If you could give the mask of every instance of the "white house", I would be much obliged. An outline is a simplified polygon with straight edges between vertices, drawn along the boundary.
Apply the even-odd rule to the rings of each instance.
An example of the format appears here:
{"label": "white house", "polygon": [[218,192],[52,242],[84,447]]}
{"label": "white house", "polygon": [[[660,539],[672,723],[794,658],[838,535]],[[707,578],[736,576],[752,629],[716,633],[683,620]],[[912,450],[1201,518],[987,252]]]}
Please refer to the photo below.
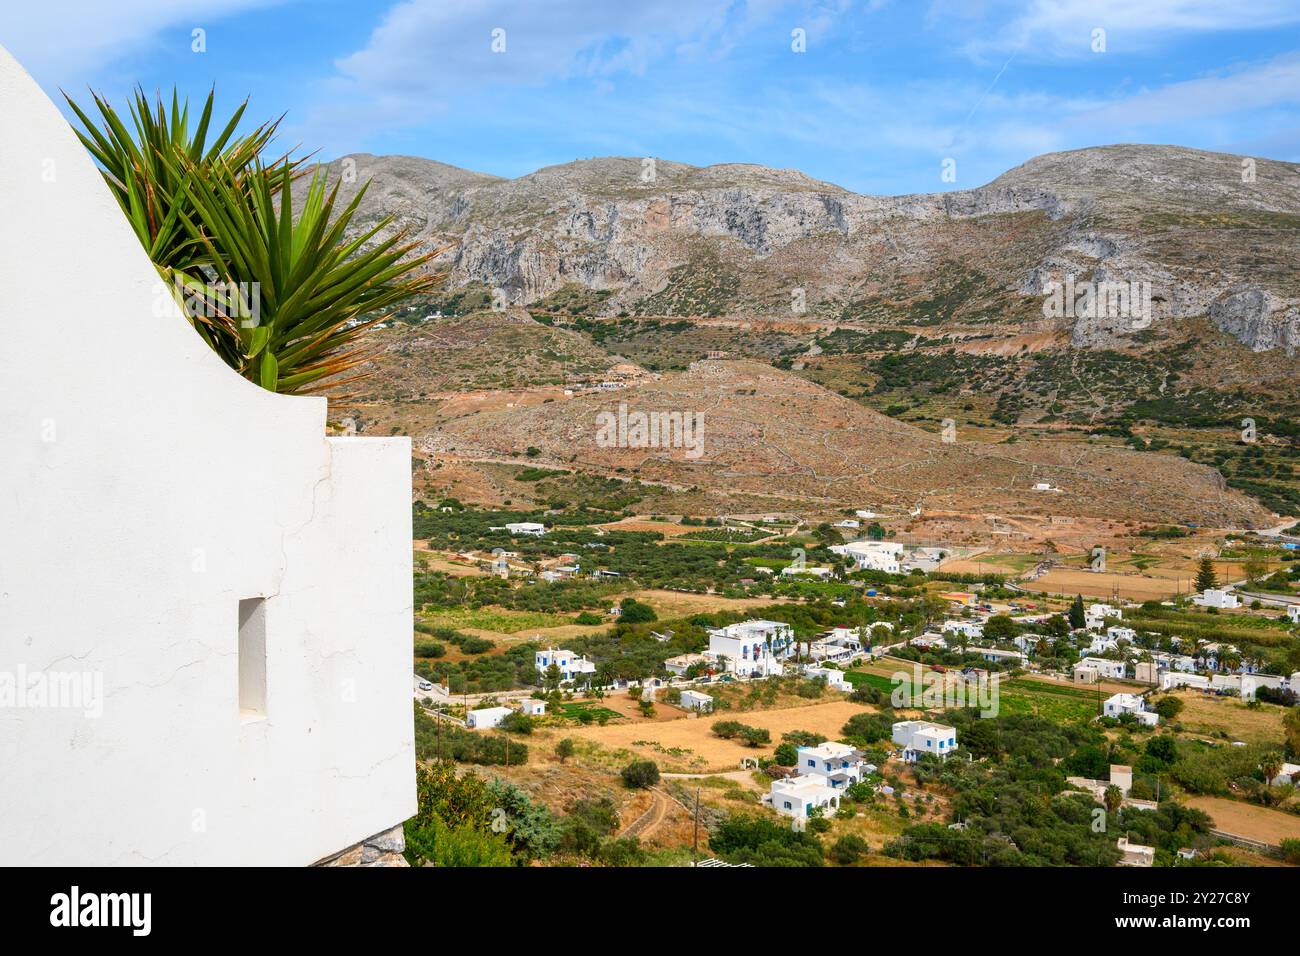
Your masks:
{"label": "white house", "polygon": [[1189,656],[1159,651],[1151,651],[1151,658],[1164,669],[1168,669],[1191,673],[1195,671],[1195,659]]}
{"label": "white house", "polygon": [[1032,634],[1014,636],[1011,642],[1021,651],[1027,655],[1031,653],[1035,652],[1040,642],[1047,639],[1042,635]]}
{"label": "white house", "polygon": [[1086,647],[1080,648],[1085,655],[1097,655],[1112,651],[1118,650],[1118,642],[1114,639],[1101,634],[1090,634],[1090,641]]}
{"label": "white house", "polygon": [[1094,657],[1085,657],[1076,663],[1075,668],[1084,667],[1091,667],[1095,669],[1099,677],[1110,679],[1123,679],[1126,675],[1126,662]]}
{"label": "white house", "polygon": [[832,573],[832,569],[824,566],[803,566],[791,565],[782,569],[781,574],[784,577],[792,577],[797,576],[814,577],[820,579],[825,579],[830,577]]}
{"label": "white house", "polygon": [[1160,676],[1160,685],[1162,689],[1169,690],[1181,687],[1189,687],[1201,690],[1209,690],[1210,682],[1208,676],[1180,672],[1164,671]]}
{"label": "white house", "polygon": [[835,523],[833,527],[847,529],[860,529],[860,521],[853,519],[845,519]]}
{"label": "white house", "polygon": [[1286,612],[1289,620],[1293,623],[1300,623],[1300,604],[1289,604],[1286,609]]}
{"label": "white house", "polygon": [[1131,643],[1136,640],[1137,634],[1135,629],[1122,626],[1111,626],[1106,629],[1106,634],[1108,638],[1114,641],[1127,641]]}
{"label": "white house", "polygon": [[520,701],[520,712],[528,716],[543,716],[546,712],[546,701],[534,698],[525,698]]}
{"label": "white house", "polygon": [[902,758],[908,762],[915,762],[922,753],[929,753],[943,759],[958,748],[955,728],[921,720],[910,720],[894,723],[892,727],[892,741],[902,747]]}
{"label": "white house", "polygon": [[1096,630],[1105,626],[1106,619],[1113,618],[1117,620],[1122,619],[1122,610],[1113,606],[1102,603],[1096,603],[1085,607],[1085,627],[1090,630]]}
{"label": "white house", "polygon": [[505,524],[505,528],[511,535],[534,536],[542,536],[546,534],[546,526],[540,523],[530,522],[519,522]]}
{"label": "white house", "polygon": [[979,648],[968,648],[969,651],[977,653],[986,661],[992,663],[1000,663],[1025,664],[1028,660],[1027,655],[1019,650],[1007,650],[995,648],[977,647]]}
{"label": "white house", "polygon": [[940,650],[948,648],[948,642],[942,636],[932,633],[926,633],[910,639],[907,643],[911,646],[923,650],[940,649]]}
{"label": "white house", "polygon": [[411,570],[410,439],[326,435],[327,398],[274,394],[234,373],[198,335],[157,272],[69,122],[8,52],[0,48],[0,314],[6,330],[0,357],[0,663],[10,691],[43,689],[42,700],[20,694],[6,702],[0,724],[0,866],[298,866],[311,864],[393,830],[416,811],[411,693]]}
{"label": "white house", "polygon": [[[809,656],[815,661],[843,662],[851,660],[862,653],[862,644],[857,635],[857,629],[837,628],[809,645]],[[847,636],[841,637],[835,636],[841,631]]]}
{"label": "white house", "polygon": [[817,746],[804,746],[797,748],[797,758],[796,767],[800,774],[820,776],[832,788],[841,790],[860,781],[866,772],[862,753],[853,747],[842,743],[829,741]]}
{"label": "white house", "polygon": [[466,726],[471,729],[489,729],[498,726],[503,719],[514,712],[511,708],[500,706],[498,707],[485,708],[469,711],[466,717]]}
{"label": "white house", "polygon": [[830,550],[834,553],[848,557],[853,561],[856,570],[874,570],[894,574],[901,574],[901,560],[906,548],[901,544],[894,542],[872,541],[858,541],[840,545],[831,545]]}
{"label": "white house", "polygon": [[1141,696],[1125,693],[1118,693],[1105,700],[1103,707],[1104,716],[1117,718],[1124,714],[1133,714],[1143,724],[1147,726],[1155,726],[1159,721],[1159,716],[1155,712],[1146,710],[1146,701]]}
{"label": "white house", "polygon": [[984,627],[981,622],[972,620],[948,620],[942,624],[941,629],[942,633],[959,635],[969,639],[977,639],[983,637]]}
{"label": "white house", "polygon": [[792,657],[796,652],[792,628],[785,623],[762,620],[751,620],[708,630],[709,642],[708,653],[720,662],[726,670],[745,676],[759,676],[780,675],[783,671],[781,661]]}
{"label": "white house", "polygon": [[776,812],[792,817],[805,819],[813,815],[815,809],[820,808],[824,816],[833,816],[838,809],[840,797],[839,791],[827,783],[826,778],[815,774],[802,774],[796,776],[775,780],[771,784],[770,792],[764,799]]}
{"label": "white house", "polygon": [[[835,627],[821,635],[820,639],[809,646],[809,655],[813,660],[840,662],[851,660],[864,652],[862,628]],[[887,622],[879,622],[872,627],[881,627],[891,632],[894,626]]]}
{"label": "white house", "polygon": [[571,650],[551,648],[535,651],[535,668],[540,677],[544,678],[550,666],[554,665],[559,669],[562,683],[572,682],[581,675],[594,674],[597,668],[593,662]]}
{"label": "white house", "polygon": [[1126,837],[1118,837],[1117,846],[1122,855],[1118,865],[1134,867],[1149,867],[1154,866],[1155,848],[1151,846],[1130,843]]}
{"label": "white house", "polygon": [[670,673],[681,676],[686,674],[690,668],[697,665],[704,666],[710,664],[710,658],[703,654],[689,653],[667,658],[664,662],[665,669]]}
{"label": "white house", "polygon": [[1241,607],[1241,603],[1236,594],[1227,589],[1205,589],[1202,594],[1193,597],[1192,602],[1197,605],[1222,609],[1232,609]]}
{"label": "white house", "polygon": [[683,690],[681,693],[680,706],[684,709],[702,712],[710,712],[713,708],[713,698],[707,694],[692,690]]}
{"label": "white house", "polygon": [[804,675],[811,679],[823,679],[827,686],[833,689],[847,692],[851,690],[851,686],[845,678],[844,672],[836,668],[820,666],[813,664],[807,664],[804,668]]}
{"label": "white house", "polygon": [[1292,763],[1282,763],[1280,772],[1269,782],[1274,786],[1295,785],[1300,782],[1300,764]]}

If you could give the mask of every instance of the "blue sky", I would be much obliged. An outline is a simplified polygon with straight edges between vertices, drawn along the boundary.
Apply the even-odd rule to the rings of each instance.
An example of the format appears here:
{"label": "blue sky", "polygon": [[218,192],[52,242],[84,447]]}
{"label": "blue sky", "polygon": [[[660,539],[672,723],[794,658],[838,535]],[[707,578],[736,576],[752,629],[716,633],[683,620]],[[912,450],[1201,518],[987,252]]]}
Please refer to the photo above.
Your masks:
{"label": "blue sky", "polygon": [[[224,107],[251,96],[250,117],[286,115],[281,141],[333,157],[352,151],[413,154],[504,176],[518,176],[539,167],[599,155],[651,156],[697,164],[740,161],[789,168],[863,192],[889,194],[973,187],[1042,152],[1117,142],[1157,142],[1300,162],[1300,2],[1296,0],[823,0],[658,0],[387,0],[53,0],[9,5],[0,14],[0,40],[53,96],[62,88],[83,96],[88,85],[120,103],[133,84],[203,96],[214,82]],[[945,159],[955,160],[956,181],[941,178]],[[493,52],[493,30],[504,30],[504,51]],[[194,52],[194,30],[203,29],[206,51]],[[795,52],[795,31],[803,31],[805,51]]]}

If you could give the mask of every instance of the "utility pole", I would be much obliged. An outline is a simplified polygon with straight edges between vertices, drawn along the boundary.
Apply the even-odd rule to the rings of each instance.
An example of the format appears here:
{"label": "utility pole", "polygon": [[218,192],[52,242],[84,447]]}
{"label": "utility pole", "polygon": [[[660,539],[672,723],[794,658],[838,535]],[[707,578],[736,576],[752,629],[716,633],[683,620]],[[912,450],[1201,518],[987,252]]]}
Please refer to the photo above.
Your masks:
{"label": "utility pole", "polygon": [[693,843],[692,856],[692,867],[698,866],[698,845],[700,788],[697,786],[695,798],[694,821]]}

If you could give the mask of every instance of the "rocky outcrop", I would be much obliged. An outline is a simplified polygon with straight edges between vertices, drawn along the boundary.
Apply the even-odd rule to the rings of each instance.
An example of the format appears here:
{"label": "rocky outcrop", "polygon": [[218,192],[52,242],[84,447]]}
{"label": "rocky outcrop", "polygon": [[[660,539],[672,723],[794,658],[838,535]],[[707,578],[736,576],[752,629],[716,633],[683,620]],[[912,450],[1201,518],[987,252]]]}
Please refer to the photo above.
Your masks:
{"label": "rocky outcrop", "polygon": [[1209,318],[1221,330],[1233,336],[1255,351],[1266,351],[1278,348],[1285,350],[1287,356],[1294,356],[1300,343],[1300,304],[1281,300],[1263,289],[1252,287],[1246,287],[1231,291],[1213,303],[1209,310]]}
{"label": "rocky outcrop", "polygon": [[[1218,327],[1256,350],[1297,348],[1293,259],[1295,227],[1300,221],[1300,166],[1258,159],[1246,174],[1241,157],[1172,147],[1123,145],[1050,154],[1035,158],[982,187],[945,193],[884,196],[861,195],[792,171],[736,164],[700,168],[661,160],[609,157],[549,167],[510,181],[408,157],[345,156],[331,171],[353,174],[339,192],[343,199],[372,178],[356,224],[363,227],[386,215],[429,249],[450,246],[441,261],[451,289],[477,283],[499,290],[511,305],[530,305],[569,284],[609,293],[602,314],[639,311],[639,303],[664,289],[676,269],[703,270],[697,286],[726,289],[710,300],[710,315],[777,320],[787,317],[791,288],[802,288],[811,313],[837,316],[861,289],[901,289],[919,302],[949,302],[954,271],[981,278],[959,287],[963,295],[980,295],[979,310],[1025,316],[1024,297],[1038,298],[1053,280],[1142,283],[1150,287],[1154,313],[1133,323],[1127,315],[1064,316],[1059,325],[1077,348],[1108,348],[1132,343],[1133,332],[1209,313]],[[671,315],[700,301],[688,294],[653,304]]]}

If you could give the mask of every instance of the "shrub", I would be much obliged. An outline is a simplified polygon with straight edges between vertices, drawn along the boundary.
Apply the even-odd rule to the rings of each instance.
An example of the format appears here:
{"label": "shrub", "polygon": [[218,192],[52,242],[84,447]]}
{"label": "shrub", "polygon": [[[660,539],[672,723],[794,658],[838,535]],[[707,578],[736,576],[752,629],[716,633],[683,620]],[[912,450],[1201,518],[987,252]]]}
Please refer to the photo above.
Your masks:
{"label": "shrub", "polygon": [[879,714],[861,713],[852,716],[845,724],[842,729],[843,735],[868,744],[890,738],[892,731],[892,724],[889,718]]}
{"label": "shrub", "polygon": [[1280,847],[1283,858],[1289,863],[1293,865],[1300,865],[1300,839],[1291,838],[1281,840]]}
{"label": "shrub", "polygon": [[624,782],[629,788],[640,789],[648,788],[659,782],[660,776],[659,768],[654,761],[646,760],[639,760],[631,763],[622,770],[621,775]]}
{"label": "shrub", "polygon": [[782,743],[776,748],[773,759],[779,765],[788,767],[796,765],[797,760],[797,749],[792,743]]}
{"label": "shrub", "polygon": [[653,609],[648,605],[631,598],[626,598],[621,602],[619,621],[624,624],[645,623],[656,621],[657,616]]}
{"label": "shrub", "polygon": [[869,851],[869,845],[860,837],[854,834],[847,834],[839,838],[829,851],[831,858],[840,865],[849,865],[855,862]]}
{"label": "shrub", "polygon": [[1164,696],[1154,703],[1153,708],[1158,715],[1165,721],[1172,720],[1178,716],[1184,708],[1184,703],[1181,699],[1171,696]]}
{"label": "shrub", "polygon": [[520,712],[513,712],[502,719],[498,725],[499,728],[508,732],[523,734],[531,734],[534,726],[534,718]]}
{"label": "shrub", "polygon": [[823,847],[816,834],[795,832],[792,828],[765,817],[734,815],[722,822],[710,836],[710,848],[728,862],[751,863],[757,866],[801,866],[814,867],[823,865]]}

